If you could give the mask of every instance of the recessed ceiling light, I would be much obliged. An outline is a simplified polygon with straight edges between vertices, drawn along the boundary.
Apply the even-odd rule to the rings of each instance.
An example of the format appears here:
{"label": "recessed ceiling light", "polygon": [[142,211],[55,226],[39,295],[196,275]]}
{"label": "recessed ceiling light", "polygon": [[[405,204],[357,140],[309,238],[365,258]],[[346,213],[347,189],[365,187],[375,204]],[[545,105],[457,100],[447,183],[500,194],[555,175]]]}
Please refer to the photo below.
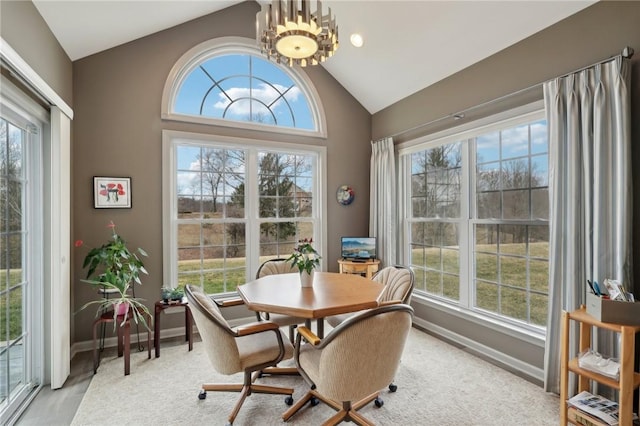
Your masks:
{"label": "recessed ceiling light", "polygon": [[355,33],[350,36],[350,38],[351,44],[356,47],[362,47],[364,43],[363,37],[359,34],[357,33]]}

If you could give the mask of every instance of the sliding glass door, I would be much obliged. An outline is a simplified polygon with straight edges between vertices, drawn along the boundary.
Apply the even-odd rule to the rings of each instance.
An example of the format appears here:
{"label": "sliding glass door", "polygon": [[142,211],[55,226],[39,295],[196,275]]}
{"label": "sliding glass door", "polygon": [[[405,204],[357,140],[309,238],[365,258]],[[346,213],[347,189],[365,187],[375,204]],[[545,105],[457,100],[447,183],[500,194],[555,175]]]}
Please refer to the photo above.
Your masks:
{"label": "sliding glass door", "polygon": [[0,284],[0,423],[5,424],[32,393],[42,382],[43,352],[42,335],[42,237],[41,226],[43,213],[40,176],[43,126],[25,109],[2,93],[0,97]]}

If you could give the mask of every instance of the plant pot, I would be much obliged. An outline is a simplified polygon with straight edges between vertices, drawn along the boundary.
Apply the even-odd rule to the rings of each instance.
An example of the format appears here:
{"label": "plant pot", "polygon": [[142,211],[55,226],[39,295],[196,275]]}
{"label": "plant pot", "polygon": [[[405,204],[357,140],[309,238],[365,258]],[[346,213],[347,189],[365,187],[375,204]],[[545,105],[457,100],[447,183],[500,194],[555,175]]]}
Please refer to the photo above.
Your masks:
{"label": "plant pot", "polygon": [[126,302],[120,302],[114,303],[114,310],[116,313],[116,315],[124,315],[128,312],[130,305],[129,303],[125,301]]}
{"label": "plant pot", "polygon": [[300,274],[301,287],[313,287],[314,271],[312,268],[311,273],[308,273],[305,271],[300,272],[299,276]]}

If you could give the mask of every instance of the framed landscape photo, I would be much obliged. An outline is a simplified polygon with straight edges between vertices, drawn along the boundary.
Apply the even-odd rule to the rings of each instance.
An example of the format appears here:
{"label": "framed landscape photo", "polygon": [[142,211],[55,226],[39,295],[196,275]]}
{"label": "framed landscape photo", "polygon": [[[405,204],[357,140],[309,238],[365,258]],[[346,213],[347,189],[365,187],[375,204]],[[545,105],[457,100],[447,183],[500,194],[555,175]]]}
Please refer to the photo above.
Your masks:
{"label": "framed landscape photo", "polygon": [[131,177],[93,177],[93,178],[94,202],[94,208],[131,208]]}

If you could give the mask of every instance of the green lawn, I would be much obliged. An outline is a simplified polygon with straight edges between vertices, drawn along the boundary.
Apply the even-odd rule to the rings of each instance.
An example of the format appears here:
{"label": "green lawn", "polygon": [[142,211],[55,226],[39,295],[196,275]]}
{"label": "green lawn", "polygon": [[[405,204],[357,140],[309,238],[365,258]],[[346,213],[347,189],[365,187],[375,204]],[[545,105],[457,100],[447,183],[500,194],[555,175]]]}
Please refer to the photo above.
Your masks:
{"label": "green lawn", "polygon": [[[7,297],[9,297],[8,303],[9,309],[8,321],[9,337],[12,340],[17,338],[21,335],[23,330],[22,323],[22,310],[23,304],[22,287],[16,287],[7,294],[0,295],[0,328],[2,335],[0,342],[4,341],[5,331],[7,328],[7,316],[6,312],[7,302]],[[9,283],[14,284],[19,283],[22,278],[22,270],[11,270],[9,277]],[[0,275],[3,283],[7,282],[6,270],[1,270]]]}
{"label": "green lawn", "polygon": [[[180,261],[178,271],[178,286],[183,287],[188,284],[200,285],[200,268],[205,271],[202,275],[202,284],[206,293],[222,293],[235,291],[237,286],[246,283],[246,260],[243,258],[230,258],[226,259],[213,259],[205,261],[201,264],[199,260]],[[259,259],[261,263],[275,256],[264,256]],[[191,276],[189,272],[195,272]]]}
{"label": "green lawn", "polygon": [[[476,246],[485,252],[477,254],[476,269],[476,276],[478,280],[476,296],[476,306],[483,309],[537,325],[546,326],[548,281],[548,262],[544,260],[530,260],[530,293],[526,288],[526,259],[518,256],[524,253],[523,244],[501,245],[501,256],[491,251],[493,246]],[[451,247],[447,249],[430,248],[423,250],[414,250],[412,254],[412,265],[421,265],[425,268],[415,268],[417,289],[455,300],[459,299],[459,254],[456,248]],[[207,293],[234,292],[237,286],[245,283],[246,262],[244,258],[208,260],[201,265],[199,260],[180,261],[178,286],[183,287],[187,284],[202,285]],[[17,338],[22,332],[22,294],[21,287],[9,292],[9,328],[10,338]],[[539,256],[544,259],[548,256],[548,243],[530,244],[530,251],[533,256]],[[0,330],[6,330],[7,318],[5,311],[7,304],[7,294],[0,297]],[[21,280],[21,270],[11,271],[9,279],[12,284]],[[527,312],[527,297],[529,297],[531,312]],[[7,273],[3,271],[0,275],[5,283]],[[261,258],[261,262],[268,260],[269,256]],[[200,276],[201,266],[206,272]]]}
{"label": "green lawn", "polygon": [[[548,242],[529,243],[530,256],[536,259],[529,259],[529,287],[527,291],[527,264],[525,244],[502,244],[498,254],[495,245],[477,245],[475,269],[477,280],[475,306],[483,309],[537,325],[546,325],[548,298]],[[459,300],[459,254],[456,247],[438,248],[413,249],[411,265],[416,266],[416,289],[421,290],[453,300]],[[530,313],[527,310],[527,298],[529,298]]]}

